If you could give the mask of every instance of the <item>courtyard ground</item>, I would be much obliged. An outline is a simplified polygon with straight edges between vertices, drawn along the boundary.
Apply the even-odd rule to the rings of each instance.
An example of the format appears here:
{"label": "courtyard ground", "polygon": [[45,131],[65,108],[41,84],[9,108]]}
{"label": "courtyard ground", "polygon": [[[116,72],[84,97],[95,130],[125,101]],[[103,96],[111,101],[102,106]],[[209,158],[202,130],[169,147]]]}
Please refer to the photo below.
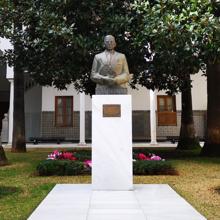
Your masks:
{"label": "courtyard ground", "polygon": [[[59,183],[71,183],[75,184],[80,183],[91,183],[91,176],[62,176],[42,177],[36,176],[36,167],[40,160],[44,160],[51,151],[52,149],[43,148],[45,149],[28,148],[28,153],[12,153],[6,148],[6,153],[10,163],[8,166],[0,167],[0,220],[23,220],[27,218],[55,185]],[[220,220],[220,212],[219,208],[220,200],[220,158],[210,158],[200,157],[198,151],[189,151],[185,152],[181,151],[176,151],[175,148],[165,148],[155,149],[151,148],[150,150],[170,161],[179,173],[179,176],[134,176],[134,183],[148,184],[151,183],[158,184],[163,183],[168,184],[177,192],[182,196],[196,209],[209,220]]]}

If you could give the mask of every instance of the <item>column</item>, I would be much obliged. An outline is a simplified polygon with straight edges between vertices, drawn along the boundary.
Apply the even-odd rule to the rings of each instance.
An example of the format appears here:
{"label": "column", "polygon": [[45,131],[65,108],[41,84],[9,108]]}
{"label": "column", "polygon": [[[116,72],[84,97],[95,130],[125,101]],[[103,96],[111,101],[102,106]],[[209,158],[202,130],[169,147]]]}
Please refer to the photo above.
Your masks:
{"label": "column", "polygon": [[13,128],[13,119],[14,105],[13,107],[14,103],[14,79],[8,79],[10,83],[10,97],[9,112],[9,121],[8,130],[9,128],[8,137],[8,144],[12,144]]}
{"label": "column", "polygon": [[85,93],[83,92],[81,93],[80,94],[80,138],[79,145],[84,145],[86,144],[85,139]]}
{"label": "column", "polygon": [[155,91],[151,90],[150,91],[150,121],[151,137],[151,144],[153,144],[153,145],[157,144],[156,135],[156,98]]}

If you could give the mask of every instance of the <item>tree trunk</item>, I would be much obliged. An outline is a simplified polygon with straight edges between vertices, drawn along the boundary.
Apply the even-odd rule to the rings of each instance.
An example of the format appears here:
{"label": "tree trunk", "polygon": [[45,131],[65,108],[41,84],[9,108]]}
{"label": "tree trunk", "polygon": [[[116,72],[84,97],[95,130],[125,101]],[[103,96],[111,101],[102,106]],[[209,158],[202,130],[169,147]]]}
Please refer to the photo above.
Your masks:
{"label": "tree trunk", "polygon": [[8,161],[4,151],[4,149],[1,145],[1,138],[2,124],[2,120],[4,117],[4,112],[1,112],[0,115],[0,166],[2,166],[8,164]]}
{"label": "tree trunk", "polygon": [[[14,119],[13,129],[12,152],[26,152],[25,130],[25,125],[24,104],[24,70],[23,70],[20,57],[22,56],[22,52],[23,46],[22,48],[22,43],[17,40],[18,41],[14,43],[14,51],[16,55],[16,60],[14,66],[14,108],[13,121]],[[15,32],[19,32],[22,28],[22,24],[15,22],[14,25]]]}
{"label": "tree trunk", "polygon": [[207,92],[208,96],[207,117],[207,130],[205,143],[203,148],[201,154],[207,156],[220,156],[220,85],[219,87],[220,81],[220,63],[217,63],[213,64],[208,64],[207,67]]}
{"label": "tree trunk", "polygon": [[[180,134],[178,142],[177,149],[186,150],[196,149],[200,148],[200,145],[198,139],[197,140],[194,124],[193,114],[192,105],[192,100],[191,87],[188,85],[186,85],[186,88],[182,91],[181,95],[182,99],[182,106],[181,119],[181,123]],[[190,75],[188,75],[188,82],[185,83],[191,82],[190,81]]]}
{"label": "tree trunk", "polygon": [[12,151],[13,152],[26,152],[25,132],[25,125],[24,106],[24,76],[23,72],[15,68],[14,75],[14,113],[13,117],[14,119],[13,132]]}
{"label": "tree trunk", "polygon": [[0,166],[7,165],[8,163],[8,161],[4,151],[4,149],[0,144]]}

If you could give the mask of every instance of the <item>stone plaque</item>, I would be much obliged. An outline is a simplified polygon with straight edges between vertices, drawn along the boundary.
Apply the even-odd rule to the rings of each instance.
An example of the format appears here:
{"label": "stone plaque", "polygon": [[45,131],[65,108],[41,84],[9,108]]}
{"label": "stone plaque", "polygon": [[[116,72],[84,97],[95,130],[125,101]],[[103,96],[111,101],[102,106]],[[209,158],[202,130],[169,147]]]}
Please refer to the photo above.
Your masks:
{"label": "stone plaque", "polygon": [[103,117],[121,117],[121,105],[115,104],[104,104],[103,107]]}

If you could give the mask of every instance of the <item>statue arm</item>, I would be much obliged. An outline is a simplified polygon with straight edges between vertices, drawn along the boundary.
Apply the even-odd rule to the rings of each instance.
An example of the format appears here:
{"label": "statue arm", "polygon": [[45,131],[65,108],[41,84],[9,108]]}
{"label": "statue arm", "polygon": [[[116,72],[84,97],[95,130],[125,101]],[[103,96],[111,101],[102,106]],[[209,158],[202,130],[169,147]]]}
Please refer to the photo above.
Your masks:
{"label": "statue arm", "polygon": [[96,83],[102,83],[102,78],[101,76],[98,72],[98,64],[96,56],[95,55],[93,62],[91,74],[91,80],[95,82]]}
{"label": "statue arm", "polygon": [[115,80],[116,84],[120,85],[121,84],[127,83],[129,80],[130,79],[128,66],[127,61],[125,55],[123,59],[122,73],[119,75],[115,77]]}

